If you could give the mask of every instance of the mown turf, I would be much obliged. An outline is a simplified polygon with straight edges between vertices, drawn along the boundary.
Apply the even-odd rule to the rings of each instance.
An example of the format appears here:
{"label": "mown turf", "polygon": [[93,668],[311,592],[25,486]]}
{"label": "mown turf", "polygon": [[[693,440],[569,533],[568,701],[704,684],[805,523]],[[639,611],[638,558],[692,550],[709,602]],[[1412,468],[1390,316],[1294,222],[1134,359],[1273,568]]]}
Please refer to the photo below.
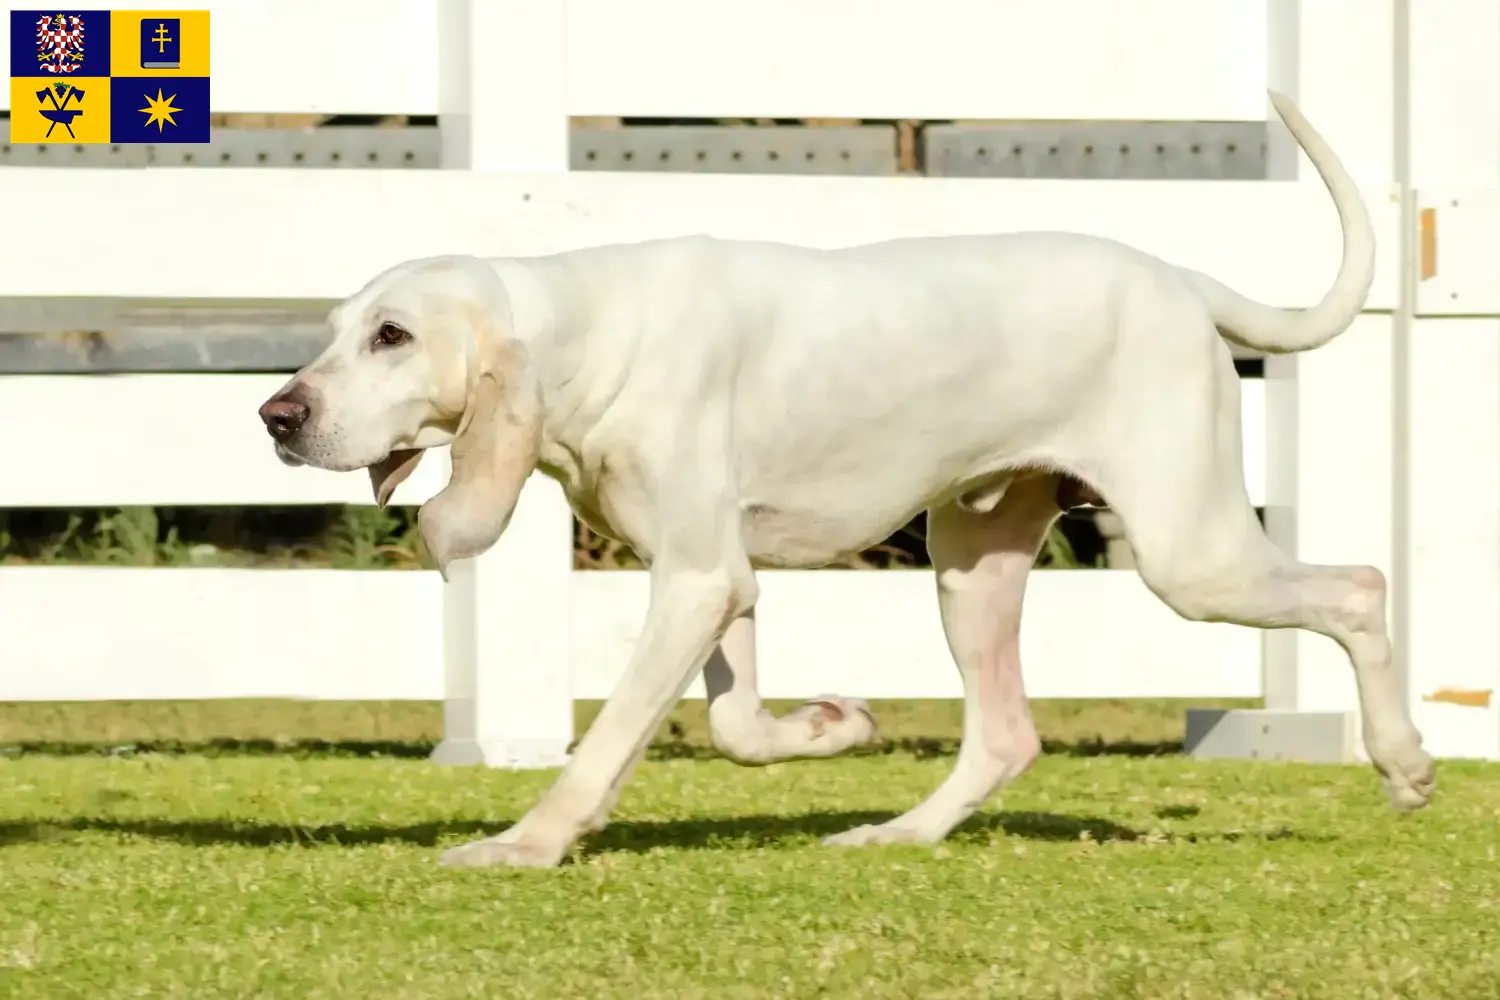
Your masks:
{"label": "mown turf", "polygon": [[432,862],[439,849],[499,829],[526,810],[552,774],[436,768],[420,760],[128,754],[112,757],[27,754],[0,760],[0,995],[17,997],[556,998],[983,997],[1422,997],[1479,1000],[1500,995],[1500,767],[1445,761],[1435,804],[1405,817],[1390,811],[1367,768],[1190,761],[1182,758],[1048,755],[987,812],[938,848],[886,847],[838,851],[818,845],[818,836],[887,817],[926,794],[953,764],[950,756],[899,751],[880,756],[749,769],[685,756],[643,764],[621,802],[617,822],[557,871],[442,870]]}

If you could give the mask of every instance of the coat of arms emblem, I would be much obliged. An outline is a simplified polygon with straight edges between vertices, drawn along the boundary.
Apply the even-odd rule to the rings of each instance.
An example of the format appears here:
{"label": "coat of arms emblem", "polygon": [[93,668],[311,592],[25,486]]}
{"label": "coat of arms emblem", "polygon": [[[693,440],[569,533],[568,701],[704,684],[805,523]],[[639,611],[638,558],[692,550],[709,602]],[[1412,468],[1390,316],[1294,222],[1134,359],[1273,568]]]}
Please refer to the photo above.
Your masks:
{"label": "coat of arms emblem", "polygon": [[41,17],[37,20],[37,58],[40,70],[54,74],[66,74],[74,72],[81,66],[84,58],[83,47],[84,26],[82,17],[78,15],[55,14]]}

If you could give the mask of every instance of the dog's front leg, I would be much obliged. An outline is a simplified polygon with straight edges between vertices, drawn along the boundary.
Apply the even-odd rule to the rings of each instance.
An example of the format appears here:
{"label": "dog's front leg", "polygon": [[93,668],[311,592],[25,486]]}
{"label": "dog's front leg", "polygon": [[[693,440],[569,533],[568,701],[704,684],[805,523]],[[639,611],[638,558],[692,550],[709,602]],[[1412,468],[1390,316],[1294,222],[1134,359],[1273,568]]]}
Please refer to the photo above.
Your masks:
{"label": "dog's front leg", "polygon": [[532,810],[502,834],[445,851],[440,860],[448,866],[484,866],[551,867],[560,863],[579,836],[602,825],[607,805],[633,763],[706,660],[729,623],[754,605],[757,588],[748,567],[688,568],[664,559],[651,568],[652,593],[644,625],[625,673],[555,783]]}

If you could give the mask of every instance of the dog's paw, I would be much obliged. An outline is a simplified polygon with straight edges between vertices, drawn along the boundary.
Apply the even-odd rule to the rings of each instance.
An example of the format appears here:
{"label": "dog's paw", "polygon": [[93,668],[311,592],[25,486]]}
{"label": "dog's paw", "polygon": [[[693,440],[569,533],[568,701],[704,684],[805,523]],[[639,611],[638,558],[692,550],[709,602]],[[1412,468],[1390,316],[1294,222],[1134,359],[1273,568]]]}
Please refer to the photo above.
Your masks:
{"label": "dog's paw", "polygon": [[806,726],[806,739],[809,749],[815,748],[820,755],[831,755],[856,746],[868,745],[880,742],[878,724],[867,702],[863,699],[826,695],[811,699],[789,712],[785,720]]}
{"label": "dog's paw", "polygon": [[821,842],[824,846],[845,847],[857,847],[884,844],[923,844],[935,842],[933,838],[918,830],[888,823],[875,825],[862,825],[841,833],[825,837]]}
{"label": "dog's paw", "polygon": [[1423,808],[1428,804],[1435,789],[1435,762],[1431,755],[1418,747],[1412,747],[1394,754],[1386,755],[1376,764],[1382,775],[1385,791],[1392,806],[1398,811],[1409,812]]}
{"label": "dog's paw", "polygon": [[486,867],[551,868],[559,865],[566,853],[566,846],[560,849],[539,841],[519,838],[507,839],[503,835],[469,843],[444,851],[439,857],[439,864],[445,867]]}

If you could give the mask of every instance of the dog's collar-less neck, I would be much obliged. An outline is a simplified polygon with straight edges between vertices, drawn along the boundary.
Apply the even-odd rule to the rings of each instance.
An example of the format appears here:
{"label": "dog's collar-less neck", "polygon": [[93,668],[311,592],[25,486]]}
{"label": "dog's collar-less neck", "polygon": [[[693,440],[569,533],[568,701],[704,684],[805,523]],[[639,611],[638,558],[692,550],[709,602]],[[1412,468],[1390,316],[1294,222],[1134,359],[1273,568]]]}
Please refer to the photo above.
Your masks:
{"label": "dog's collar-less neck", "polygon": [[536,380],[542,404],[543,436],[545,441],[571,450],[580,436],[573,424],[581,404],[580,391],[588,380],[579,377],[586,359],[587,325],[568,323],[556,306],[556,293],[541,270],[520,259],[502,259],[492,262],[505,289],[508,312],[508,334],[521,344],[526,353],[529,371]]}

